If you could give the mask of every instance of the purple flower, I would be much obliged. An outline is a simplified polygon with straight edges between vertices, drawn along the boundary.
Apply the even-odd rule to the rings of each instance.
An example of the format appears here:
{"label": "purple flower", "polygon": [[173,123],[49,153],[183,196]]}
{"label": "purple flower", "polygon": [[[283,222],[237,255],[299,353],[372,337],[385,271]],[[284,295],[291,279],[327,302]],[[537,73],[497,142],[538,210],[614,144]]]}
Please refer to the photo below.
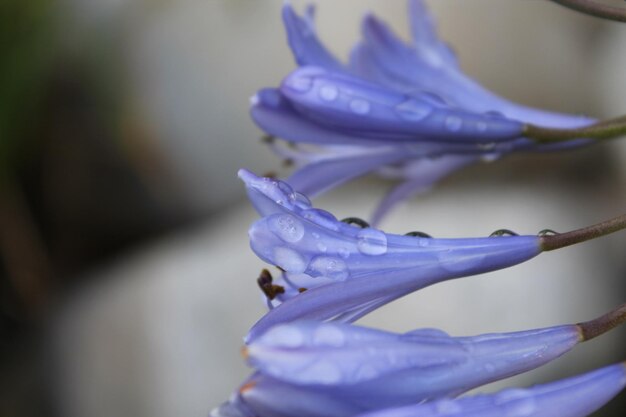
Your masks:
{"label": "purple flower", "polygon": [[[626,320],[626,305],[622,305],[595,320],[573,325],[565,325],[512,333],[488,334],[470,337],[452,337],[437,329],[421,329],[403,334],[398,334],[345,324],[302,321],[275,326],[253,341],[244,351],[248,363],[257,370],[215,416],[315,416],[338,417],[357,415],[367,411],[431,402],[439,410],[453,398],[471,389],[540,367],[566,353],[579,343],[592,339],[614,328]],[[610,393],[607,397],[591,398],[587,407],[598,407],[602,398],[610,398]],[[620,387],[615,386],[611,392],[615,394]],[[543,412],[552,409],[548,405]]]}
{"label": "purple flower", "polygon": [[[252,225],[249,232],[251,248],[263,260],[284,270],[285,291],[278,295],[277,301],[283,301],[257,322],[248,335],[248,342],[275,324],[301,319],[352,321],[389,302],[409,293],[441,281],[501,269],[527,260],[541,253],[540,240],[537,236],[512,236],[458,239],[437,239],[425,237],[387,234],[377,229],[367,227],[363,228],[339,221],[331,214],[323,210],[313,208],[305,196],[295,192],[285,182],[259,177],[246,170],[239,170],[239,176],[245,182],[250,200],[263,218]],[[275,288],[271,278],[266,275],[260,279],[261,288]]]}
{"label": "purple flower", "polygon": [[263,89],[252,98],[251,116],[267,134],[293,142],[292,149],[273,142],[272,147],[277,153],[295,164],[297,169],[287,181],[298,190],[312,196],[369,172],[388,173],[403,183],[385,198],[373,216],[374,225],[396,203],[428,188],[441,178],[471,163],[481,160],[493,160],[513,151],[545,151],[573,147],[588,143],[582,139],[545,146],[522,137],[526,123],[558,128],[574,128],[594,123],[591,119],[542,111],[513,103],[491,93],[461,72],[453,53],[438,37],[431,17],[420,0],[410,0],[409,4],[412,44],[407,44],[396,37],[384,23],[369,14],[363,21],[363,40],[353,48],[348,66],[341,64],[317,39],[313,22],[313,8],[309,6],[303,17],[297,15],[288,3],[283,7],[283,18],[291,49],[300,68],[287,77],[278,89]]}
{"label": "purple flower", "polygon": [[507,389],[494,394],[478,395],[453,400],[443,399],[422,404],[364,414],[359,417],[440,417],[444,416],[455,417],[499,417],[503,416],[528,417],[585,417],[602,407],[626,387],[626,364],[620,363],[566,379],[525,389]]}

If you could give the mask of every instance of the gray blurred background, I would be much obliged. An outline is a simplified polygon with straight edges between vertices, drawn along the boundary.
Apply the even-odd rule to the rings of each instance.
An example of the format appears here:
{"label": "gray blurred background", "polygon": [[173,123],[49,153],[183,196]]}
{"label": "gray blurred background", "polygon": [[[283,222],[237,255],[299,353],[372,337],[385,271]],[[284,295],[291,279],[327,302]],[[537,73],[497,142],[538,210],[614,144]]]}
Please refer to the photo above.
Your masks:
{"label": "gray blurred background", "polygon": [[[265,308],[254,281],[263,265],[248,248],[246,228],[256,218],[235,175],[238,168],[288,173],[259,140],[261,133],[247,116],[248,99],[259,87],[275,85],[294,67],[280,21],[281,0],[6,0],[1,4],[0,127],[0,410],[2,416],[136,417],[206,416],[248,373],[239,355],[242,337]],[[444,37],[453,44],[466,71],[495,92],[528,105],[604,118],[626,113],[626,26],[581,16],[545,1],[442,0],[430,2]],[[436,190],[395,210],[382,226],[391,233],[421,230],[440,237],[482,236],[502,227],[529,234],[548,227],[563,232],[621,214],[626,206],[626,143],[614,142],[564,154],[511,156],[495,163],[473,167],[447,179]],[[589,320],[626,300],[626,232],[540,257],[513,269],[434,286],[392,304],[364,319],[362,323],[400,332],[420,327],[439,327],[455,335],[516,330]],[[318,25],[321,38],[342,58],[359,36],[359,19],[372,9],[406,37],[405,1],[318,1]],[[486,389],[514,384],[527,385],[568,376],[626,358],[626,332],[621,329],[588,344],[543,369]],[[390,183],[367,177],[319,198],[315,203],[339,216],[367,217]],[[600,415],[623,415],[624,394]]]}

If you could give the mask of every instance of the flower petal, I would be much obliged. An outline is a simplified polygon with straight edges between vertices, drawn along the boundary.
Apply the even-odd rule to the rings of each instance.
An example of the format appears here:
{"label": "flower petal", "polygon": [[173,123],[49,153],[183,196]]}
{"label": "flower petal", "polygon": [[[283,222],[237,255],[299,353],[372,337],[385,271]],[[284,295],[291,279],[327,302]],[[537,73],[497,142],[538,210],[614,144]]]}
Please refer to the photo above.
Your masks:
{"label": "flower petal", "polygon": [[536,256],[540,252],[538,236],[518,236],[494,238],[436,239],[387,234],[374,228],[358,228],[339,221],[327,212],[304,205],[298,205],[292,188],[280,181],[260,178],[242,169],[239,174],[246,184],[251,201],[264,217],[255,223],[249,231],[251,247],[260,258],[291,273],[330,278],[336,282],[311,289],[283,303],[271,311],[254,326],[249,335],[251,339],[276,323],[306,318],[325,320],[369,306],[382,298],[391,300],[437,282],[490,271],[514,265]]}
{"label": "flower petal", "polygon": [[626,369],[624,364],[617,364],[574,377],[525,389],[507,389],[494,394],[478,395],[455,400],[443,399],[422,404],[364,414],[359,417],[462,417],[499,417],[503,416],[538,417],[585,417],[602,407],[626,386]]}
{"label": "flower petal", "polygon": [[313,21],[314,15],[314,9],[312,5],[308,7],[305,17],[301,17],[297,15],[290,4],[286,3],[283,7],[282,14],[284,25],[287,32],[288,42],[296,61],[298,65],[314,65],[323,67],[333,71],[340,72],[344,70],[343,66],[323,45],[317,37]]}
{"label": "flower petal", "polygon": [[478,114],[447,106],[428,95],[410,96],[348,75],[330,72],[320,67],[301,67],[290,74],[281,85],[280,91],[303,116],[319,124],[348,132],[354,135],[391,140],[415,142],[441,141],[445,142],[478,143],[512,140],[521,136],[524,126],[519,122],[501,117],[492,117]]}

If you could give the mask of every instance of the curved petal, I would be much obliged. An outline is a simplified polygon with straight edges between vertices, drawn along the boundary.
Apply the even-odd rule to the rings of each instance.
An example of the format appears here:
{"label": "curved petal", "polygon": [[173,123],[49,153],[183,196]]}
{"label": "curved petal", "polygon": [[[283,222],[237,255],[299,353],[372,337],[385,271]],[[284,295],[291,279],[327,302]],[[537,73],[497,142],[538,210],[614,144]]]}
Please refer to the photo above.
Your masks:
{"label": "curved petal", "polygon": [[358,136],[417,142],[439,141],[446,142],[478,143],[506,141],[520,137],[523,131],[522,123],[503,117],[493,117],[450,107],[429,95],[410,96],[351,76],[327,71],[319,67],[303,67],[291,73],[282,83],[280,91],[303,116],[321,125],[334,128]]}
{"label": "curved petal", "polygon": [[323,276],[336,282],[311,289],[283,303],[271,311],[254,326],[250,334],[250,339],[277,323],[304,318],[326,320],[363,307],[388,295],[389,301],[436,282],[490,271],[514,265],[536,256],[540,252],[538,236],[523,236],[456,239],[432,239],[388,234],[373,228],[360,228],[338,221],[328,212],[312,208],[309,204],[298,204],[293,189],[283,182],[260,178],[242,169],[239,176],[245,181],[251,201],[264,217],[255,223],[249,231],[251,247],[262,260],[295,274],[304,273],[314,278]]}
{"label": "curved petal", "polygon": [[393,188],[383,199],[376,208],[372,218],[372,225],[376,226],[389,211],[397,204],[423,192],[427,191],[436,183],[448,175],[470,164],[480,160],[479,157],[471,155],[446,155],[435,159],[423,158],[416,161],[412,165],[412,169],[408,180]]}
{"label": "curved petal", "polygon": [[314,13],[313,5],[308,7],[305,17],[301,17],[297,15],[290,4],[286,3],[283,7],[282,14],[284,24],[287,34],[289,45],[296,61],[298,65],[313,65],[320,66],[333,71],[340,72],[344,71],[344,67],[323,45],[317,37],[313,21]]}
{"label": "curved petal", "polygon": [[446,399],[416,405],[364,414],[359,417],[490,417],[513,416],[536,417],[585,417],[602,407],[626,387],[626,366],[622,363],[599,369],[591,372],[566,379],[525,389],[507,389],[494,394],[478,395],[454,400]]}

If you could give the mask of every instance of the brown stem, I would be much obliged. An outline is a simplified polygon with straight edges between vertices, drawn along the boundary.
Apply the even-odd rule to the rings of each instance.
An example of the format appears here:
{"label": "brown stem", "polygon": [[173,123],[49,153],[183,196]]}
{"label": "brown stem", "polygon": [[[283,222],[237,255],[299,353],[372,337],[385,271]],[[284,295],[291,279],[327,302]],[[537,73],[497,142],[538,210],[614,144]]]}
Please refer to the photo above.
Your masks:
{"label": "brown stem", "polygon": [[609,234],[626,228],[626,213],[615,218],[590,226],[569,232],[553,235],[540,236],[540,244],[543,251],[549,251],[565,247]]}
{"label": "brown stem", "polygon": [[570,9],[589,15],[609,20],[621,22],[626,22],[626,10],[622,8],[614,7],[602,4],[592,0],[550,0]]}
{"label": "brown stem", "polygon": [[580,329],[582,341],[587,341],[599,336],[626,322],[626,302],[617,307],[609,313],[590,321],[579,323],[577,325]]}

